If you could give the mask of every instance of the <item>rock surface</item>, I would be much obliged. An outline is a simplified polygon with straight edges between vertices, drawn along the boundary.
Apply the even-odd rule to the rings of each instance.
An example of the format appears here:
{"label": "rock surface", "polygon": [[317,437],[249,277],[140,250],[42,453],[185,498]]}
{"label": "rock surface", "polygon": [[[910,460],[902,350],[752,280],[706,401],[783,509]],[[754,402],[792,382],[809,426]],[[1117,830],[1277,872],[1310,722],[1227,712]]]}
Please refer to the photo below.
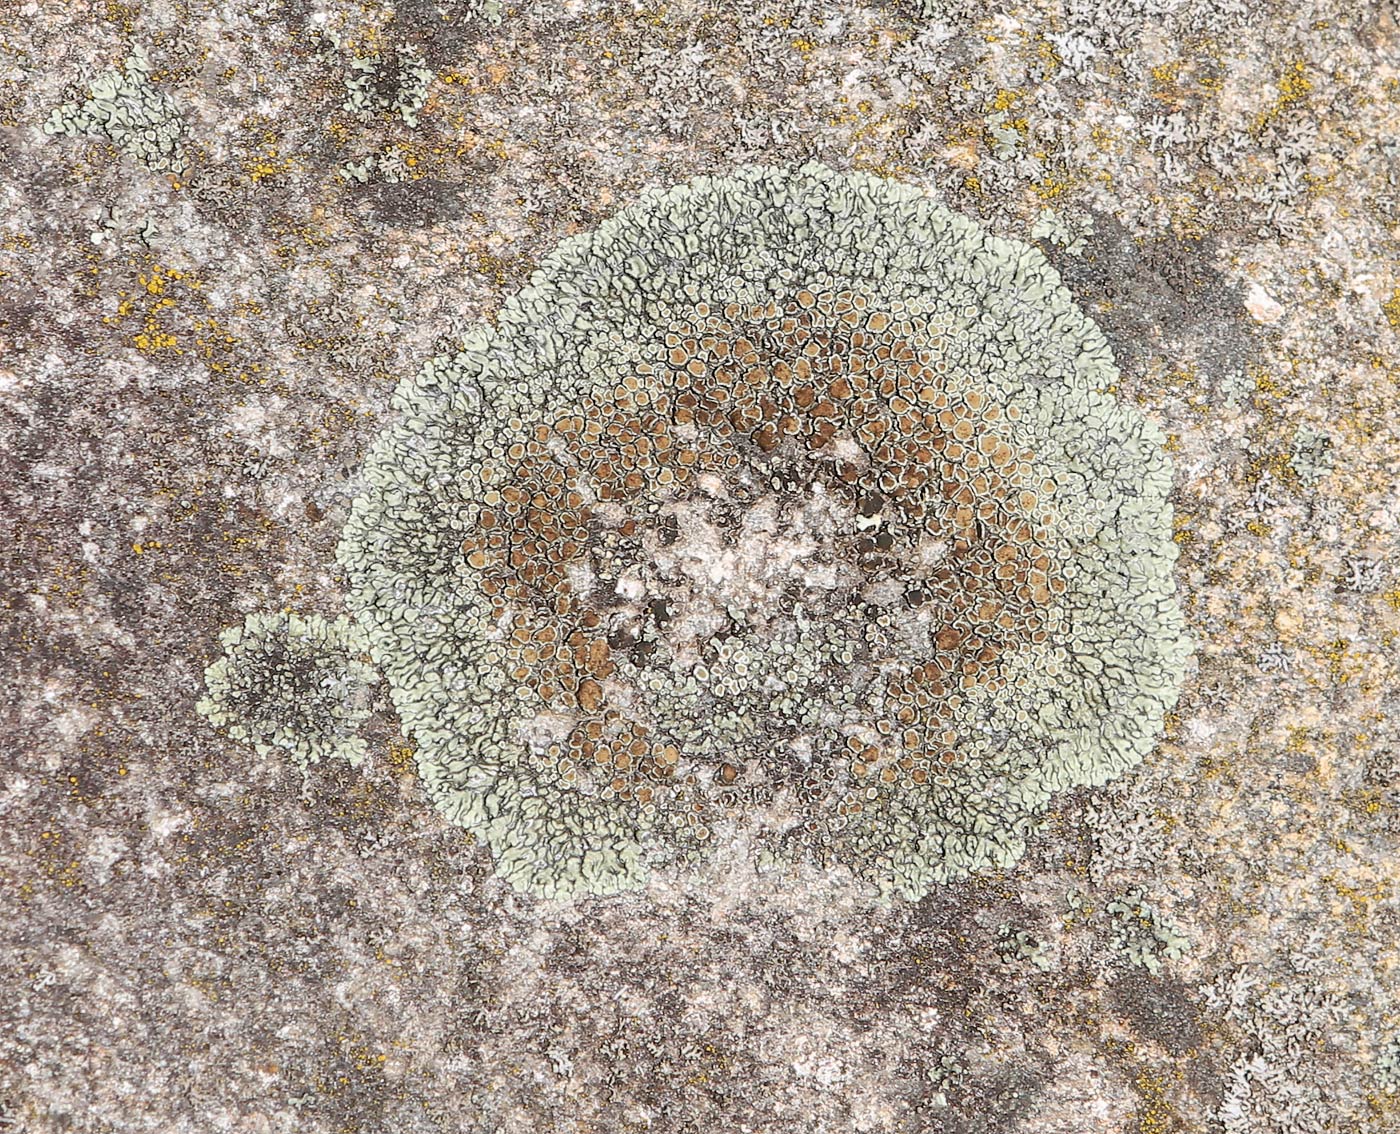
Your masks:
{"label": "rock surface", "polygon": [[[0,502],[5,674],[0,819],[0,1130],[140,1132],[932,1131],[936,1132],[1400,1131],[1400,759],[1396,545],[1400,516],[1400,35],[1392,0],[1071,0],[624,6],[475,2],[16,3],[0,10]],[[1115,395],[1164,431],[1173,460],[1178,592],[1197,651],[1164,737],[1137,771],[1107,786],[1059,796],[1021,861],[905,900],[884,900],[839,866],[755,872],[749,847],[618,896],[555,901],[520,895],[495,874],[491,852],[431,808],[397,717],[382,704],[364,721],[365,763],[293,763],[226,738],[195,710],[222,631],[255,611],[346,612],[335,552],[369,444],[392,421],[395,384],[494,314],[552,249],[656,188],[740,166],[814,160],[915,185],[1004,238],[1035,241],[1111,344],[1122,375]]]}

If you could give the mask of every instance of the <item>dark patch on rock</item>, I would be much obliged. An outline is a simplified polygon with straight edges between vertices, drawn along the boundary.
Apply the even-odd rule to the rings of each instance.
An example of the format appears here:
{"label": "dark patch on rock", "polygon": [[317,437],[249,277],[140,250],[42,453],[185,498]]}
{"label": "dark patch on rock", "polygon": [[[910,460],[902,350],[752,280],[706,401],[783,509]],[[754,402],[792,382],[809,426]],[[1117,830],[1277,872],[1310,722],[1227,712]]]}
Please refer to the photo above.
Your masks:
{"label": "dark patch on rock", "polygon": [[1182,1056],[1199,1048],[1205,1040],[1205,1033],[1200,1021],[1198,1005],[1185,985],[1178,980],[1156,977],[1144,972],[1130,972],[1115,980],[1108,988],[1106,1000],[1109,1007],[1127,1017],[1138,1034],[1162,1047],[1172,1056]]}
{"label": "dark patch on rock", "polygon": [[1225,1086],[1224,1070],[1219,1055],[1215,1053],[1202,1053],[1181,1063],[1187,1085],[1194,1097],[1204,1103],[1203,1112],[1214,1114],[1224,1098]]}
{"label": "dark patch on rock", "polygon": [[448,222],[460,217],[465,210],[459,186],[443,179],[424,178],[420,180],[391,183],[372,180],[360,189],[361,199],[367,204],[369,217],[373,223],[394,228],[420,228]]}
{"label": "dark patch on rock", "polygon": [[1251,328],[1244,320],[1244,295],[1215,265],[1218,249],[1214,240],[1167,235],[1148,240],[1134,238],[1113,216],[1094,214],[1095,230],[1081,256],[1071,255],[1047,243],[1041,245],[1065,283],[1103,329],[1125,374],[1139,373],[1155,355],[1194,362],[1209,378],[1240,372],[1255,350]]}
{"label": "dark patch on rock", "polygon": [[960,1101],[958,1108],[960,1125],[946,1124],[944,1131],[957,1131],[961,1134],[1007,1134],[1014,1131],[1023,1131],[1028,1134],[1033,1130],[1022,1121],[1031,1111],[1045,1081],[1039,1071],[1025,1065],[1003,1069],[975,1082]]}

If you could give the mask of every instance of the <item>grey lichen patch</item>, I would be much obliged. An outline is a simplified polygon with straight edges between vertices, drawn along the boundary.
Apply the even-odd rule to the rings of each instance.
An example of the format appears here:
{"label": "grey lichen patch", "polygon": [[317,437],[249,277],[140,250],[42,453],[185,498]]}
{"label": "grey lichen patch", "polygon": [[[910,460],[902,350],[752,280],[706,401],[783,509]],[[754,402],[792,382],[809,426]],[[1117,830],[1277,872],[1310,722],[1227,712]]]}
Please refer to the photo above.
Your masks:
{"label": "grey lichen patch", "polygon": [[184,164],[180,142],[183,131],[183,119],[173,98],[165,90],[151,83],[152,65],[143,49],[136,46],[122,68],[105,70],[90,82],[85,99],[66,103],[54,109],[42,128],[51,135],[104,137],[155,172],[177,172]]}
{"label": "grey lichen patch", "polygon": [[1324,1129],[1337,1115],[1336,1040],[1338,1025],[1345,1015],[1345,1003],[1318,980],[1325,965],[1315,934],[1304,947],[1288,949],[1274,978],[1267,978],[1259,966],[1245,965],[1223,974],[1202,989],[1206,1006],[1243,1032],[1246,1040],[1226,1073],[1218,1109],[1213,1117],[1225,1134],[1248,1134],[1256,1130],[1295,1130]]}
{"label": "grey lichen patch", "polygon": [[1180,932],[1134,889],[1106,904],[1105,911],[1112,920],[1113,936],[1111,944],[1114,953],[1130,964],[1144,968],[1155,974],[1160,972],[1164,961],[1176,960],[1185,955],[1190,943]]}
{"label": "grey lichen patch", "polygon": [[348,73],[345,79],[346,96],[342,109],[357,114],[387,113],[399,117],[409,128],[418,125],[418,114],[428,101],[428,92],[435,77],[433,72],[413,47],[404,45],[389,57],[376,54],[351,58],[347,65]]}
{"label": "grey lichen patch", "polygon": [[755,167],[650,193],[593,232],[564,241],[501,314],[396,392],[400,420],[377,441],[339,551],[353,609],[387,680],[433,802],[494,849],[498,871],[519,888],[554,897],[638,886],[652,868],[750,844],[758,864],[839,863],[885,890],[912,897],[976,869],[1013,863],[1051,794],[1124,774],[1151,749],[1178,691],[1190,649],[1174,593],[1169,464],[1158,429],[1107,393],[1118,379],[1109,347],[1035,248],[997,238],[907,186],[809,164],[797,170]]}
{"label": "grey lichen patch", "polygon": [[1289,457],[1289,466],[1298,477],[1301,484],[1308,489],[1315,488],[1332,470],[1333,463],[1331,438],[1328,434],[1309,425],[1303,424],[1296,431]]}
{"label": "grey lichen patch", "polygon": [[1383,1047],[1377,1058],[1375,1073],[1375,1081],[1378,1088],[1387,1094],[1400,1094],[1400,1039],[1394,1039]]}
{"label": "grey lichen patch", "polygon": [[1042,972],[1053,970],[1056,966],[1055,950],[1049,942],[1034,937],[1025,930],[1015,929],[1005,924],[998,933],[997,950],[1004,964],[1015,966],[1027,964]]}
{"label": "grey lichen patch", "polygon": [[338,758],[358,766],[366,755],[366,743],[355,732],[370,714],[378,674],[364,658],[369,643],[357,625],[345,616],[329,621],[319,616],[280,612],[250,614],[241,627],[231,627],[219,636],[225,655],[209,666],[205,673],[206,696],[197,703],[197,710],[233,738],[251,743],[261,755],[282,751],[304,768],[323,759]]}

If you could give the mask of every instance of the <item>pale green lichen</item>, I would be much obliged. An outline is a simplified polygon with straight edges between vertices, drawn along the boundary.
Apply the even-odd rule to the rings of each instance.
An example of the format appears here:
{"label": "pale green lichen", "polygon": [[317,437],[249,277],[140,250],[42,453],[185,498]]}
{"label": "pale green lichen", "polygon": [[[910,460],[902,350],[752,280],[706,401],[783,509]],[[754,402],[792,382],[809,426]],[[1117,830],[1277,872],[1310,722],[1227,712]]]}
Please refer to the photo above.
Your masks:
{"label": "pale green lichen", "polygon": [[932,1107],[941,1108],[948,1106],[947,1092],[964,1090],[967,1082],[967,1065],[957,1054],[947,1051],[943,1051],[925,1066],[925,1076],[933,1089],[928,1101]]}
{"label": "pale green lichen", "polygon": [[1303,423],[1297,428],[1289,457],[1289,466],[1306,489],[1313,489],[1331,472],[1333,463],[1331,438],[1327,433]]}
{"label": "pale green lichen", "polygon": [[1010,114],[1003,110],[997,110],[985,118],[986,129],[991,140],[991,151],[997,158],[1008,159],[1016,157],[1021,151],[1024,141],[1021,133],[1012,122]]}
{"label": "pale green lichen", "polygon": [[997,949],[1003,963],[1010,965],[1028,963],[1036,969],[1043,972],[1053,970],[1056,965],[1053,947],[1047,942],[1039,940],[1024,930],[1013,930],[1010,925],[1003,925],[999,931]]}
{"label": "pale green lichen", "polygon": [[1093,217],[1087,214],[1072,222],[1053,208],[1045,207],[1040,213],[1031,231],[1031,239],[1044,240],[1070,255],[1078,256],[1082,254],[1095,227]]}
{"label": "pale green lichen", "polygon": [[593,232],[564,241],[498,316],[397,391],[398,422],[377,441],[339,551],[350,593],[436,806],[493,848],[498,871],[519,888],[553,896],[638,886],[650,866],[697,857],[747,825],[764,863],[814,856],[911,898],[972,870],[1014,862],[1052,793],[1121,776],[1150,750],[1176,697],[1190,650],[1174,591],[1169,462],[1156,426],[1106,393],[1118,379],[1109,347],[1036,249],[993,236],[909,187],[812,165],[797,170],[754,167],[648,194]]}
{"label": "pale green lichen", "polygon": [[173,98],[164,90],[150,82],[152,66],[144,50],[136,47],[121,69],[111,69],[101,73],[90,83],[85,100],[66,103],[54,109],[42,128],[51,135],[104,137],[151,169],[160,172],[178,172],[184,164],[180,143],[184,123]]}
{"label": "pale green lichen", "polygon": [[1376,1085],[1384,1092],[1388,1094],[1400,1093],[1400,1038],[1389,1042],[1381,1051],[1377,1057],[1375,1075]]}
{"label": "pale green lichen", "polygon": [[241,627],[231,627],[219,636],[225,655],[209,666],[205,674],[206,696],[196,704],[199,712],[235,739],[251,743],[260,754],[284,753],[303,768],[327,758],[342,759],[357,766],[366,756],[366,742],[355,732],[371,712],[377,673],[364,657],[368,643],[360,627],[344,616],[330,622],[320,616],[278,612],[250,614]]}
{"label": "pale green lichen", "polygon": [[1130,890],[1122,896],[1108,902],[1105,907],[1113,926],[1112,950],[1125,961],[1155,974],[1160,972],[1164,961],[1176,960],[1185,955],[1190,941],[1152,906],[1145,901],[1138,890]]}
{"label": "pale green lichen", "polygon": [[394,145],[385,146],[381,153],[368,155],[361,161],[344,164],[339,171],[340,176],[347,181],[366,183],[372,174],[378,172],[380,179],[387,184],[396,184],[411,179],[412,168],[399,147]]}
{"label": "pale green lichen", "polygon": [[343,179],[360,183],[366,183],[377,164],[375,155],[369,155],[363,161],[347,163],[340,168],[339,174]]}
{"label": "pale green lichen", "polygon": [[398,117],[409,127],[417,127],[419,113],[427,103],[429,90],[436,75],[412,46],[401,46],[391,59],[375,54],[351,58],[347,65],[349,73],[345,79],[346,96],[342,108],[347,111],[367,116],[377,113],[387,113]]}

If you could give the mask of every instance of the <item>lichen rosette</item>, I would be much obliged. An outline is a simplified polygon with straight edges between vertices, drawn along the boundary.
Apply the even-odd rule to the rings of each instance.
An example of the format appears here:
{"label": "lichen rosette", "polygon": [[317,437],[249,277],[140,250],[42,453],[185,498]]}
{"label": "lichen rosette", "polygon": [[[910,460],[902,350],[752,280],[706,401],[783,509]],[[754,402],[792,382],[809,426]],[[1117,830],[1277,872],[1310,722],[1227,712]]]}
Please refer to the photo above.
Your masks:
{"label": "lichen rosette", "polygon": [[439,809],[490,844],[499,872],[520,888],[553,897],[637,886],[652,866],[735,848],[741,830],[764,863],[815,858],[910,897],[975,869],[1014,862],[1051,793],[1120,775],[1148,753],[1177,694],[1189,649],[1174,591],[1168,461],[1158,429],[1107,393],[1117,378],[1108,344],[1034,248],[995,237],[907,186],[812,165],[797,169],[752,168],[647,194],[593,232],[565,240],[497,317],[397,391],[398,421],[377,441],[340,548],[351,600],[418,754],[419,772]]}
{"label": "lichen rosette", "polygon": [[370,716],[378,674],[364,658],[369,643],[357,623],[344,616],[331,621],[319,616],[280,611],[251,613],[242,625],[226,629],[219,637],[225,653],[205,670],[206,695],[195,706],[200,713],[237,740],[249,742],[262,756],[282,752],[304,768],[329,757],[360,765],[368,748],[356,730]]}

